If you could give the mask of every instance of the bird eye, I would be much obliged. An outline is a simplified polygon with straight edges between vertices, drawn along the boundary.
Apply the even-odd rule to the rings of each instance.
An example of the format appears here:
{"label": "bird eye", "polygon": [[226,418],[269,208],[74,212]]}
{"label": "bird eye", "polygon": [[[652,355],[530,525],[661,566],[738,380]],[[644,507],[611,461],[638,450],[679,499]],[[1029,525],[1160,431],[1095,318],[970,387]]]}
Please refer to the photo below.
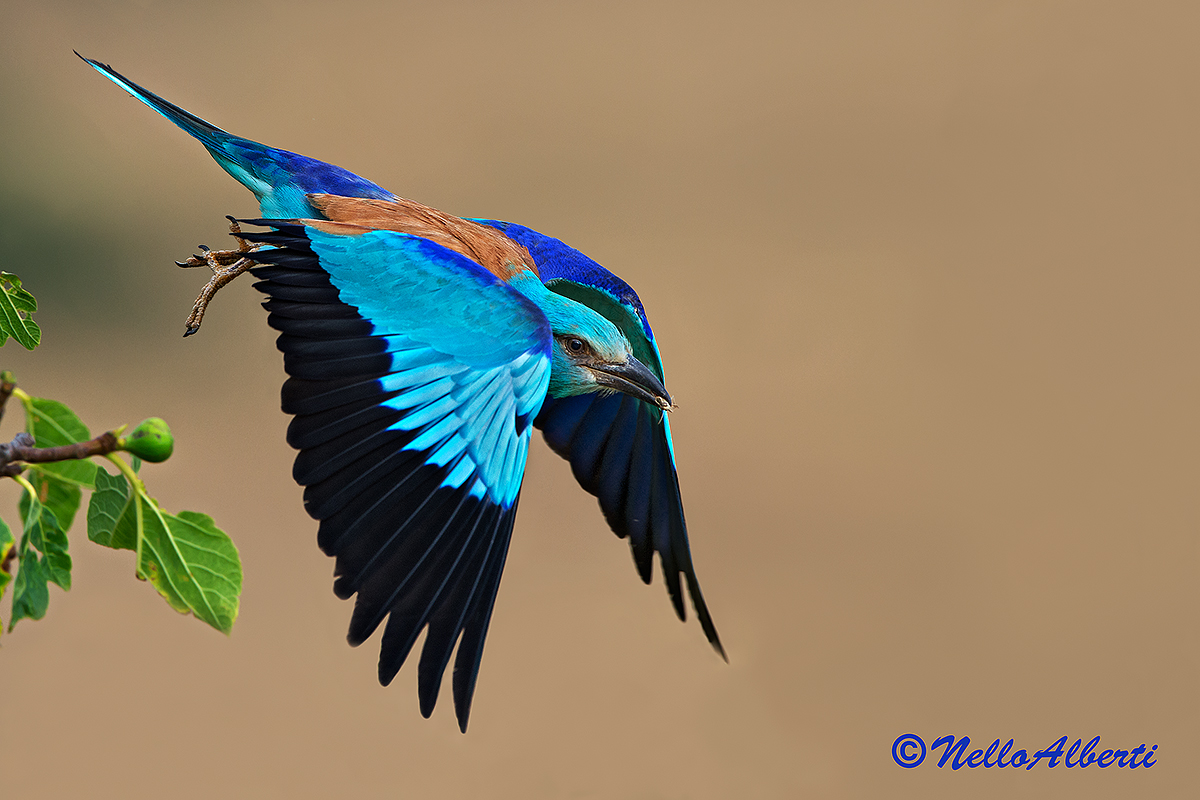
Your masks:
{"label": "bird eye", "polygon": [[579,337],[566,335],[560,335],[555,337],[559,344],[568,355],[575,356],[585,356],[592,353],[592,349],[586,341]]}

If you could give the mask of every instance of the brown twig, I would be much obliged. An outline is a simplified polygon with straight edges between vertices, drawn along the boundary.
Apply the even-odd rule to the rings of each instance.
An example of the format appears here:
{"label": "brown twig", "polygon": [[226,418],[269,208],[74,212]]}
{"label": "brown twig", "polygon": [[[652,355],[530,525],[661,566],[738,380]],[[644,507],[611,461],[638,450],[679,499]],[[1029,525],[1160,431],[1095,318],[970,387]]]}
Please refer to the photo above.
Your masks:
{"label": "brown twig", "polygon": [[23,471],[25,464],[55,462],[60,461],[82,459],[110,453],[117,449],[118,439],[112,432],[106,432],[88,441],[53,447],[41,448],[35,447],[33,437],[24,431],[16,435],[10,443],[0,445],[0,477],[12,477]]}
{"label": "brown twig", "polygon": [[0,372],[0,419],[2,419],[5,405],[8,399],[11,395],[16,387],[12,373],[8,371]]}

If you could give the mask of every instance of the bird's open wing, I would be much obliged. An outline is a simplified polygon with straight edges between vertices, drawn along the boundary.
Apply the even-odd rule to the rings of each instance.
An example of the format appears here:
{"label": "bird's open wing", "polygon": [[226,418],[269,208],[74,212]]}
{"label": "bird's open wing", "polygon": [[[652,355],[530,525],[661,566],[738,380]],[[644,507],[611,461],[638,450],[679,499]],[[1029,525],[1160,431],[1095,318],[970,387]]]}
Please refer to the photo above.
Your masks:
{"label": "bird's open wing", "polygon": [[[558,399],[548,398],[534,424],[542,430],[550,447],[570,462],[576,479],[585,490],[597,497],[608,524],[619,537],[629,537],[633,557],[642,580],[650,584],[654,551],[659,553],[664,579],[679,619],[686,619],[680,577],[682,573],[698,619],[709,642],[725,658],[725,654],[700,588],[692,562],[667,413],[644,402],[624,394],[590,395]],[[635,356],[662,378],[661,357],[643,319],[627,305],[617,302],[606,291],[560,279],[548,282],[549,287],[596,310],[618,326],[630,341]]]}
{"label": "bird's open wing", "polygon": [[[629,539],[639,573],[646,584],[651,581],[653,552],[659,552],[668,590],[679,618],[686,616],[679,574],[684,575],[696,614],[709,641],[724,658],[725,654],[703,596],[692,564],[668,421],[663,411],[624,395],[588,395],[559,399],[548,398],[535,424],[542,429],[549,446],[571,463],[575,477],[584,489],[597,496],[609,525],[618,536]],[[661,358],[640,300],[631,286],[593,260],[559,240],[518,224],[482,219],[477,221],[499,230],[530,253],[547,288],[583,304],[609,319],[626,335],[636,357],[664,380]]]}
{"label": "bird's open wing", "polygon": [[530,423],[540,408],[549,382],[551,333],[544,315],[529,300],[465,257],[431,242],[401,233],[364,229],[354,235],[331,232],[316,221],[257,220],[276,229],[243,237],[276,246],[252,254],[270,325],[281,332],[278,342],[289,377],[282,390],[284,412],[295,415],[288,432],[288,442],[299,450],[293,475],[305,488],[305,509],[320,522],[319,545],[336,560],[335,594],[343,598],[358,593],[348,637],[353,645],[366,640],[386,616],[378,674],[385,686],[395,676],[424,626],[429,627],[418,669],[421,713],[432,713],[444,669],[461,634],[452,682],[459,726],[465,729],[484,641],[507,550],[531,434]]}

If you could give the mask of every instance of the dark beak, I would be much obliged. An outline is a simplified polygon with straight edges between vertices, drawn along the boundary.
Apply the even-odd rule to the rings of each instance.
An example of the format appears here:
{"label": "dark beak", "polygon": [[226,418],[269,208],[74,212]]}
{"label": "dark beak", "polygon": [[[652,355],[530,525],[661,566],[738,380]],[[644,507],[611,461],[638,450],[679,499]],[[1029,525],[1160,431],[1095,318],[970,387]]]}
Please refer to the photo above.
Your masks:
{"label": "dark beak", "polygon": [[605,364],[589,366],[600,386],[624,393],[667,411],[674,409],[673,400],[657,376],[647,367],[630,354],[623,364]]}

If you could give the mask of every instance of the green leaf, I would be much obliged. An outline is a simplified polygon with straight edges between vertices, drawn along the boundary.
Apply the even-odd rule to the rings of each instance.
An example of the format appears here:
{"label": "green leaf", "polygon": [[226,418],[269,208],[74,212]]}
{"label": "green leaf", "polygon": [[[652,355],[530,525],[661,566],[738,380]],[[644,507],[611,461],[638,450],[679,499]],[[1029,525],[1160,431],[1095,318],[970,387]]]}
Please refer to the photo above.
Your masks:
{"label": "green leaf", "polygon": [[237,617],[242,578],[240,559],[232,540],[206,515],[186,510],[175,516],[161,510],[153,499],[141,491],[133,492],[124,476],[111,476],[104,470],[97,470],[96,485],[88,510],[88,537],[103,546],[139,551],[138,577],[151,582],[172,608],[183,613],[190,613],[217,629],[228,634]]}
{"label": "green leaf", "polygon": [[95,478],[95,487],[90,500],[87,515],[87,533],[90,540],[106,547],[136,551],[138,538],[135,514],[126,512],[131,508],[130,498],[132,493],[128,482],[122,475],[113,476],[103,469],[98,469]]}
{"label": "green leaf", "polygon": [[[9,561],[10,555],[16,557],[12,550],[15,546],[15,540],[7,523],[0,519],[0,597],[1,599],[12,579],[12,574],[5,568],[11,568]],[[3,623],[0,619],[0,633],[3,629]]]}
{"label": "green leaf", "polygon": [[32,351],[40,342],[41,329],[29,316],[37,310],[37,304],[32,294],[22,288],[20,278],[8,272],[0,272],[0,345],[11,336],[27,349]]}
{"label": "green leaf", "polygon": [[[93,489],[97,467],[88,459],[30,465],[30,480],[38,491],[39,499],[53,510],[64,530],[70,527],[81,501],[81,488]],[[37,447],[51,447],[77,443],[91,439],[91,434],[79,418],[63,404],[53,400],[35,397],[26,402],[27,430],[34,436]]]}
{"label": "green leaf", "polygon": [[143,546],[143,563],[147,565],[148,574],[153,564],[159,566],[158,582],[149,574],[150,579],[171,605],[181,611],[189,610],[201,619],[221,631],[229,633],[237,617],[242,578],[240,559],[232,540],[205,514],[187,511],[174,515],[159,511],[166,524],[166,536],[153,520],[145,528],[146,536]]}
{"label": "green leaf", "polygon": [[[80,487],[74,483],[68,483],[61,480],[53,473],[39,469],[39,465],[30,465],[27,475],[30,482],[36,489],[39,501],[53,512],[63,530],[69,530],[82,499],[82,493]],[[29,508],[28,493],[23,493],[19,502],[20,511],[23,519],[28,514]]]}
{"label": "green leaf", "polygon": [[25,618],[40,620],[45,616],[49,602],[48,579],[43,573],[40,562],[35,559],[27,561],[23,556],[14,583],[13,592],[12,617],[8,628],[10,633],[18,621]]}
{"label": "green leaf", "polygon": [[[37,447],[50,447],[87,441],[92,438],[88,429],[75,413],[63,404],[57,401],[45,398],[31,397],[26,404],[27,431],[34,436]],[[87,461],[63,462],[70,466],[92,463]]]}
{"label": "green leaf", "polygon": [[4,289],[10,296],[14,305],[20,310],[31,313],[37,312],[37,301],[30,292],[22,287],[22,281],[14,274],[0,271],[0,280],[4,285]]}
{"label": "green leaf", "polygon": [[[67,461],[30,465],[29,479],[37,491],[39,500],[53,511],[64,531],[69,529],[82,499],[81,488],[93,488],[97,467],[89,460]],[[87,428],[71,410],[61,403],[43,398],[31,398],[26,405],[27,428],[34,437],[37,447],[52,447],[86,441],[92,437]],[[23,517],[28,510],[28,499],[23,495],[21,503]]]}
{"label": "green leaf", "polygon": [[54,582],[65,590],[70,590],[72,561],[68,553],[68,540],[54,512],[34,498],[28,498],[25,528],[19,550],[19,566],[14,585],[13,610],[9,630],[22,618],[40,619],[45,616],[49,601],[48,582]]}
{"label": "green leaf", "polygon": [[61,527],[55,514],[45,506],[38,504],[37,508],[31,510],[30,515],[26,519],[25,535],[31,548],[42,552],[42,562],[47,578],[65,590],[70,590],[72,561],[68,553],[68,539],[66,533]]}

